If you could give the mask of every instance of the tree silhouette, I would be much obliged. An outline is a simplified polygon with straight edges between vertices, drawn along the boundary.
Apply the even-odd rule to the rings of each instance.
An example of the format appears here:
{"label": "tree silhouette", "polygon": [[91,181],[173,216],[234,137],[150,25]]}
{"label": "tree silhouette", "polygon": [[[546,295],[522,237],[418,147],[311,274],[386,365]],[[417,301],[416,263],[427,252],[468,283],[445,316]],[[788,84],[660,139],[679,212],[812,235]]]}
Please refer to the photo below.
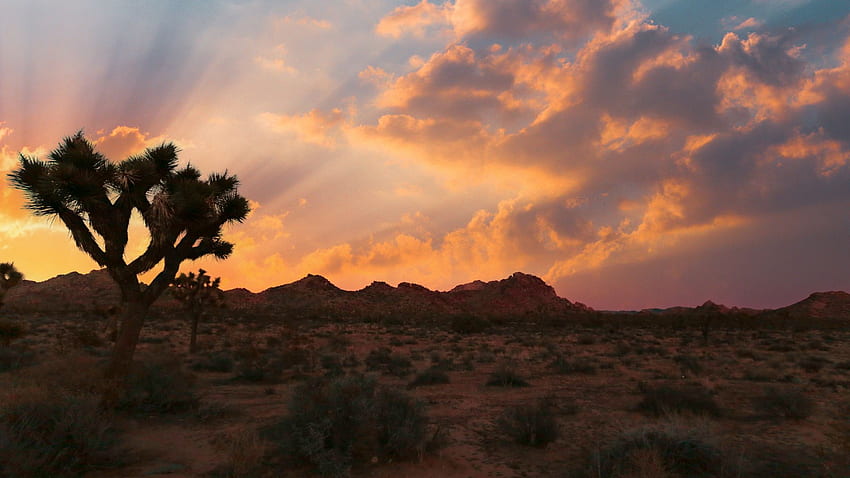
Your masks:
{"label": "tree silhouette", "polygon": [[200,319],[208,306],[221,306],[224,302],[224,295],[220,288],[220,277],[213,280],[207,275],[205,269],[200,269],[196,276],[192,271],[187,275],[182,273],[172,281],[170,290],[173,296],[183,304],[190,316],[191,322],[189,353],[195,354],[197,346],[197,330]]}
{"label": "tree silhouette", "polygon": [[4,303],[4,298],[9,289],[19,284],[23,278],[23,274],[18,271],[12,263],[0,263],[0,308]]}
{"label": "tree silhouette", "polygon": [[[7,175],[10,182],[25,193],[27,200],[25,207],[38,216],[58,217],[70,231],[77,246],[101,266],[105,268],[121,289],[122,311],[118,334],[107,373],[113,379],[127,376],[146,315],[151,305],[171,284],[182,262],[211,255],[223,260],[232,253],[233,244],[222,240],[222,228],[225,224],[244,221],[250,209],[248,201],[237,192],[238,179],[227,173],[209,175],[207,179],[201,179],[201,173],[190,164],[178,170],[178,149],[173,143],[166,143],[116,163],[107,159],[79,132],[64,139],[45,161],[20,154],[19,167]],[[125,260],[129,224],[134,210],[140,214],[149,233],[149,242],[143,253],[132,260]],[[139,275],[151,270],[161,263],[162,269],[146,288],[139,280]]]}

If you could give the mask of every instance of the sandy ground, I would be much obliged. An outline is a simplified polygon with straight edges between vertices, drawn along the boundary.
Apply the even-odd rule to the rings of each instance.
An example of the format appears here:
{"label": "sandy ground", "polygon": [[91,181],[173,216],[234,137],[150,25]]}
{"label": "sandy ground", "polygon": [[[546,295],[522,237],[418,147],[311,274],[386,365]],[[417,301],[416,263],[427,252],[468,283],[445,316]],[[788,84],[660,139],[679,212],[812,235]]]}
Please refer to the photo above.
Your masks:
{"label": "sandy ground", "polygon": [[[94,478],[158,476],[181,477],[209,476],[232,459],[222,437],[248,430],[256,430],[286,415],[288,397],[303,375],[323,375],[322,356],[356,357],[359,365],[345,371],[378,374],[380,382],[401,389],[438,359],[449,364],[450,383],[412,388],[408,392],[425,403],[432,430],[438,426],[446,435],[444,447],[411,462],[367,464],[352,474],[367,477],[533,477],[566,476],[625,430],[670,421],[688,422],[707,429],[727,456],[742,464],[739,476],[814,476],[824,450],[831,446],[825,431],[839,417],[839,407],[850,399],[850,331],[777,331],[715,330],[705,345],[698,330],[680,331],[633,329],[626,330],[519,327],[494,328],[485,333],[464,335],[438,329],[366,324],[304,324],[297,326],[239,323],[239,318],[203,324],[199,341],[203,349],[194,357],[187,354],[187,323],[178,318],[147,323],[139,353],[173,351],[188,367],[214,352],[252,348],[266,353],[296,348],[307,351],[309,359],[275,380],[257,383],[232,379],[234,372],[195,372],[202,410],[221,410],[221,414],[192,412],[174,415],[120,416],[118,421],[119,443],[127,464],[85,475]],[[711,391],[722,412],[720,417],[654,417],[636,411],[645,387],[663,384],[700,386]],[[533,403],[545,397],[553,403],[561,437],[544,448],[526,447],[513,442],[497,425],[497,419],[507,407]],[[799,420],[763,417],[753,403],[767,388],[801,391],[817,404],[810,417]],[[36,318],[25,342],[42,360],[77,347],[67,336],[75,323]],[[370,351],[383,346],[412,361],[410,373],[402,377],[370,370],[364,362]],[[531,385],[518,388],[485,386],[492,371],[509,365]],[[561,373],[550,365],[558,356],[592,366],[590,373]],[[265,469],[263,476],[305,476],[307,469]],[[108,343],[88,350],[106,356]]]}

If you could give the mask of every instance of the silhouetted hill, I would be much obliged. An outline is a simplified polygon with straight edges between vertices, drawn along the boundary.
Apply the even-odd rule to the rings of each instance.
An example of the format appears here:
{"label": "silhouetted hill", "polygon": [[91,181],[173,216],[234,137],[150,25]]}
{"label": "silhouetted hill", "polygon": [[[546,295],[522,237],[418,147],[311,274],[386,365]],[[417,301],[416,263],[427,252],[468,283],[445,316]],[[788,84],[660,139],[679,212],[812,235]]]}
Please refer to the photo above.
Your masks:
{"label": "silhouetted hill", "polygon": [[788,318],[811,318],[826,319],[830,318],[839,319],[850,319],[850,294],[842,291],[831,291],[827,292],[818,292],[810,294],[807,298],[788,306],[776,310],[776,312],[787,314]]}
{"label": "silhouetted hill", "polygon": [[[269,288],[257,294],[241,287],[224,292],[229,310],[270,318],[317,318],[403,321],[413,323],[443,320],[446,316],[469,315],[492,319],[530,319],[542,317],[563,317],[594,312],[585,305],[559,297],[553,288],[537,276],[517,272],[504,279],[486,282],[478,280],[459,285],[446,292],[434,291],[418,284],[403,282],[394,287],[384,282],[375,282],[357,291],[342,290],[322,276],[310,274],[295,282]],[[86,274],[74,272],[58,276],[42,282],[25,281],[7,294],[4,311],[20,313],[35,312],[93,312],[117,305],[121,299],[119,290],[105,270],[96,270]],[[814,293],[800,302],[775,310],[760,310],[725,306],[708,301],[697,307],[675,307],[664,309],[645,309],[639,312],[612,312],[603,315],[610,319],[621,317],[658,317],[701,318],[707,315],[771,320],[784,317],[796,319],[850,319],[850,294],[839,291]],[[167,311],[180,306],[166,293],[154,305],[154,310]]]}
{"label": "silhouetted hill", "polygon": [[26,312],[41,311],[62,312],[91,311],[106,308],[120,303],[120,290],[106,270],[102,269],[83,274],[76,272],[60,275],[42,282],[24,281],[16,287],[12,288],[7,294],[4,309],[13,312]]}

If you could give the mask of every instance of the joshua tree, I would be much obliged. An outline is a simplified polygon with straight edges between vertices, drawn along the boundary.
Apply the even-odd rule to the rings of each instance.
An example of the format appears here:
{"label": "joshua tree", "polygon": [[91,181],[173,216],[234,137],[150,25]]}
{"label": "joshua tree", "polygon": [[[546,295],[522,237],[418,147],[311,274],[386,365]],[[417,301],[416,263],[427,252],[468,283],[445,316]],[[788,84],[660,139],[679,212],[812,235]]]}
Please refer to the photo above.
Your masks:
{"label": "joshua tree", "polygon": [[173,296],[182,303],[190,315],[191,323],[189,352],[193,355],[196,351],[196,341],[198,324],[206,306],[221,306],[224,301],[223,293],[219,287],[220,283],[220,278],[211,279],[204,269],[200,269],[196,276],[192,271],[187,275],[182,273],[173,281],[170,289]]}
{"label": "joshua tree", "polygon": [[[233,244],[222,240],[222,228],[225,224],[244,221],[250,209],[248,201],[237,192],[238,179],[226,172],[202,179],[199,171],[191,165],[178,169],[178,148],[172,143],[163,144],[119,162],[111,162],[95,150],[94,145],[80,132],[64,139],[45,161],[21,154],[19,167],[8,175],[10,182],[26,194],[26,207],[38,216],[58,217],[70,231],[77,246],[101,266],[105,268],[121,289],[122,307],[120,325],[107,373],[111,378],[122,378],[127,375],[148,309],[172,282],[184,260],[193,260],[210,255],[223,260],[232,253]],[[140,214],[149,232],[149,242],[143,253],[132,260],[125,259],[129,223],[134,210]],[[138,275],[151,270],[161,263],[162,268],[146,288],[139,280]]]}
{"label": "joshua tree", "polygon": [[23,274],[16,269],[12,263],[0,263],[0,308],[4,303],[4,298],[9,289],[19,284],[23,278]]}

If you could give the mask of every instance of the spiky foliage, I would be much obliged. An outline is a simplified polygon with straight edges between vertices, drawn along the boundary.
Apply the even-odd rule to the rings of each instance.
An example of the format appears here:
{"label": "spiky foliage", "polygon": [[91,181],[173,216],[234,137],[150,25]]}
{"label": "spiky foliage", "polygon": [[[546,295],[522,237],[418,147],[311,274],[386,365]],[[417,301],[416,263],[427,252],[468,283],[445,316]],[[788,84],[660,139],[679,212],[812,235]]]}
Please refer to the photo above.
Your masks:
{"label": "spiky foliage", "polygon": [[[147,310],[174,279],[182,262],[211,255],[223,260],[232,253],[233,245],[222,238],[222,228],[225,224],[244,221],[250,209],[248,201],[237,192],[238,179],[226,172],[202,179],[199,171],[190,165],[178,169],[178,149],[174,144],[165,143],[119,162],[108,161],[79,131],[62,141],[45,161],[21,154],[19,167],[7,175],[13,186],[23,191],[27,200],[25,207],[36,215],[60,219],[70,231],[77,246],[108,271],[121,288],[124,311],[109,373],[126,376]],[[125,259],[129,223],[134,210],[140,214],[149,232],[149,242],[143,253],[132,260]],[[137,276],[151,270],[161,263],[162,269],[147,287],[143,287]]]}
{"label": "spiky foliage", "polygon": [[191,320],[190,343],[189,349],[190,353],[196,353],[198,324],[206,308],[224,305],[224,295],[220,288],[220,277],[213,279],[207,275],[205,269],[199,269],[197,276],[192,271],[188,274],[182,273],[172,281],[170,289],[172,295],[183,304],[190,316]]}
{"label": "spiky foliage", "polygon": [[8,290],[19,284],[23,278],[23,274],[18,271],[12,263],[0,263],[0,306],[3,305],[5,296]]}

